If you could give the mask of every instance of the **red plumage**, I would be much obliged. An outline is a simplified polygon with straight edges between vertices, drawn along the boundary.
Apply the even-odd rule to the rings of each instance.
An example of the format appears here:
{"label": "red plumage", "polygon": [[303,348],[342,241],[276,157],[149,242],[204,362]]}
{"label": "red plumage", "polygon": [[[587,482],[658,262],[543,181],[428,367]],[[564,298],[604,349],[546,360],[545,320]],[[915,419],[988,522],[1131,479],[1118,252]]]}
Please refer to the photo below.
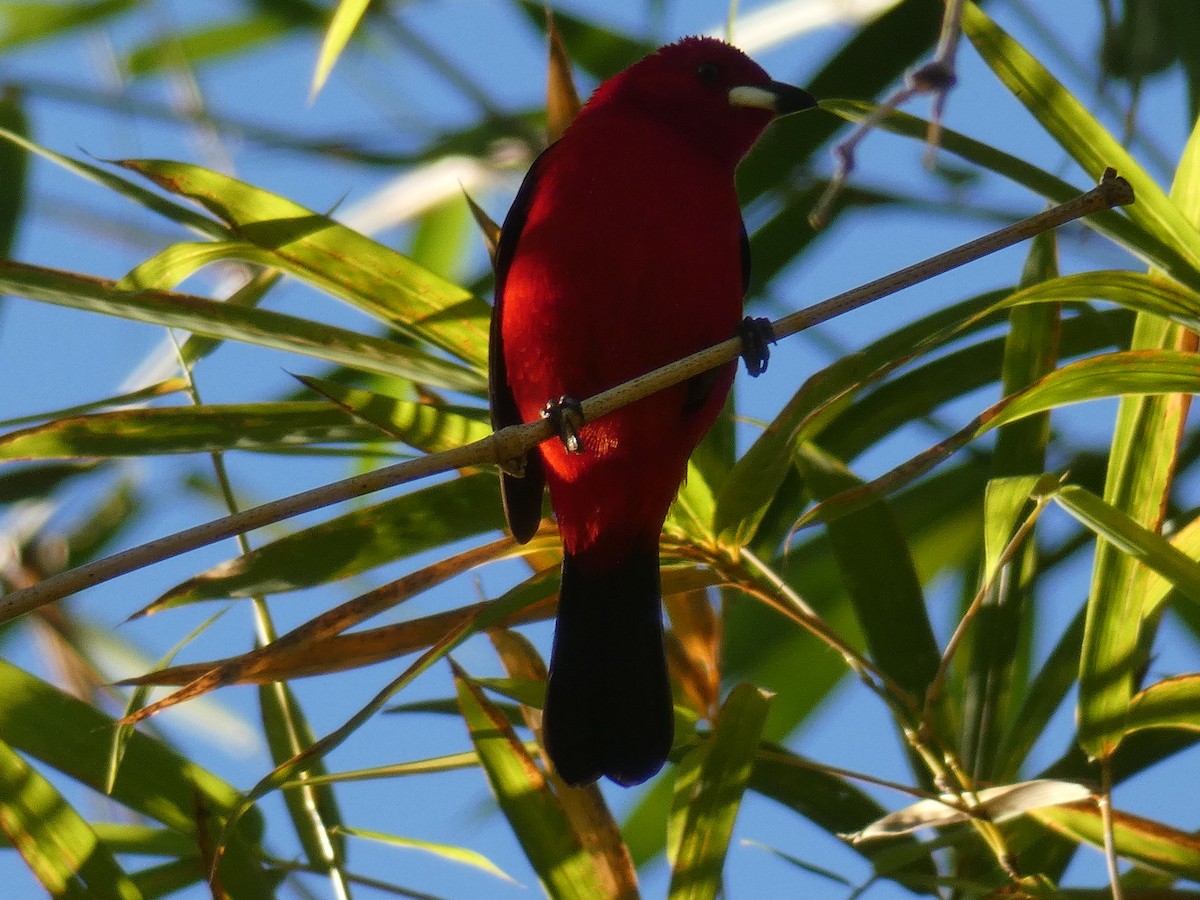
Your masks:
{"label": "red plumage", "polygon": [[[734,335],[741,320],[746,267],[744,230],[734,186],[734,169],[775,114],[772,110],[737,102],[766,103],[777,97],[793,109],[813,104],[800,90],[775,83],[741,51],[714,39],[691,38],[661,49],[600,86],[562,137],[536,160],[503,227],[497,262],[497,299],[491,349],[492,416],[495,427],[538,419],[546,403],[560,397],[585,398]],[[563,583],[545,714],[546,743],[557,770],[571,784],[587,783],[604,774],[623,784],[640,783],[660,768],[671,746],[671,694],[663,655],[657,553],[664,518],[684,476],[689,455],[716,419],[733,379],[731,364],[582,426],[583,453],[570,453],[559,440],[542,443],[523,480],[504,475],[506,507],[514,534],[526,540],[540,518],[542,477],[548,484],[564,547]]]}

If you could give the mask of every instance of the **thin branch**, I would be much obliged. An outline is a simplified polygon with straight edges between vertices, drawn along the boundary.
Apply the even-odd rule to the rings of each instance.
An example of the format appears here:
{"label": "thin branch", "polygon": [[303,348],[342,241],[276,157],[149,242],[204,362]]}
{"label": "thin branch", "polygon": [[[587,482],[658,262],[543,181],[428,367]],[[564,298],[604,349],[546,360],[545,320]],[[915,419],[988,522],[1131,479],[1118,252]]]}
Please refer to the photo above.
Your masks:
{"label": "thin branch", "polygon": [[1123,900],[1123,896],[1115,846],[1112,801],[1112,776],[1111,757],[1107,756],[1100,761],[1101,777],[1101,791],[1096,800],[1102,820],[1105,859],[1113,900]]}
{"label": "thin branch", "polygon": [[[62,573],[0,599],[0,622],[11,620],[34,609],[145,566],[307,512],[432,475],[487,463],[505,464],[524,456],[530,449],[553,435],[553,428],[546,420],[507,427],[484,439],[454,449],[389,466],[277,500],[143,544]],[[1130,184],[1109,168],[1096,188],[1029,218],[776,321],[773,326],[777,339],[789,336],[955,268],[1092,213],[1133,202]],[[742,351],[742,339],[735,337],[583,401],[584,418],[589,422],[698,374],[738,359]]]}
{"label": "thin branch", "polygon": [[933,94],[932,110],[927,135],[926,166],[932,165],[941,134],[943,113],[949,93],[956,83],[955,59],[960,38],[963,0],[946,0],[946,9],[933,58],[928,62],[906,73],[903,86],[891,94],[842,141],[833,150],[836,165],[833,177],[809,217],[810,223],[817,229],[827,222],[830,209],[855,167],[855,154],[859,145],[874,128],[894,110],[920,94]]}

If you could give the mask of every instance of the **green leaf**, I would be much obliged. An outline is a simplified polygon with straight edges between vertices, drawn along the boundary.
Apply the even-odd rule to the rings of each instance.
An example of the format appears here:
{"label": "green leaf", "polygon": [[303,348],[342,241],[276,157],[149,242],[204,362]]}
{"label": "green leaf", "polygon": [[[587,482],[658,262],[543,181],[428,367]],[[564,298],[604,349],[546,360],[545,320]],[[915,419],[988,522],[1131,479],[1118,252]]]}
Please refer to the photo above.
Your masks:
{"label": "green leaf", "polygon": [[[1029,627],[1030,591],[1037,562],[1037,544],[1031,535],[1005,564],[1000,559],[1019,527],[1043,469],[1050,430],[1049,413],[1007,424],[999,429],[985,498],[983,574],[986,590],[959,660],[961,673],[962,756],[967,771],[978,781],[996,781],[995,767],[999,743],[1027,680],[1033,628]],[[1060,304],[1011,307],[1000,376],[1002,394],[1011,396],[1054,370],[1060,349]],[[1020,283],[1026,287],[1052,280],[1058,273],[1054,233],[1044,233],[1032,240]]]}
{"label": "green leaf", "polygon": [[222,224],[183,206],[166,199],[154,192],[92,164],[63,155],[38,145],[16,131],[0,127],[0,138],[29,152],[41,156],[77,176],[101,186],[129,199],[147,209],[196,232],[218,239],[229,238],[231,233]]}
{"label": "green leaf", "polygon": [[984,569],[987,574],[995,572],[1002,552],[1009,542],[1034,489],[1040,481],[1040,475],[1020,475],[990,479],[986,490],[984,524],[985,550]]}
{"label": "green leaf", "polygon": [[[853,513],[826,523],[839,570],[860,622],[874,663],[917,702],[923,698],[939,667],[941,656],[927,613],[921,583],[917,577],[907,542],[893,511],[881,498]],[[861,482],[838,461],[810,444],[801,447],[796,464],[815,497],[822,500]]]}
{"label": "green leaf", "polygon": [[1124,211],[1133,222],[1180,253],[1195,271],[1200,269],[1200,234],[1179,208],[1121,145],[1062,84],[1029,53],[995,24],[973,3],[965,3],[963,10],[962,28],[983,58],[1014,95],[1089,175],[1098,180],[1105,168],[1114,167],[1132,185],[1137,201]]}
{"label": "green leaf", "polygon": [[42,775],[32,768],[5,743],[0,742],[0,828],[8,837],[47,891],[55,897],[95,897],[107,900],[140,900],[142,895],[89,825],[66,801]]}
{"label": "green leaf", "polygon": [[61,419],[105,408],[133,405],[152,399],[187,390],[187,380],[180,378],[170,378],[138,390],[75,406],[46,411],[42,413],[5,420],[0,420],[0,427],[9,427],[41,422],[51,419]]}
{"label": "green leaf", "polygon": [[319,94],[338,58],[348,43],[369,5],[370,0],[340,0],[325,34],[319,54],[310,89],[310,102]]}
{"label": "green leaf", "polygon": [[715,898],[721,890],[722,873],[735,819],[751,775],[771,696],[748,684],[741,684],[733,690],[722,707],[712,732],[681,761],[676,777],[675,796],[668,832],[668,858],[673,865],[669,894],[670,898]]}
{"label": "green leaf", "polygon": [[[1116,552],[1112,546],[1097,546],[1080,667],[1079,741],[1091,755],[1109,755],[1123,735],[1116,727],[1133,690],[1132,674],[1140,668],[1147,649],[1139,644],[1146,590],[1152,573],[1134,557]],[[1104,493],[1105,500],[1140,525],[1158,532],[1171,492],[1179,444],[1191,402],[1188,392],[1179,396],[1131,397],[1121,401],[1113,434]],[[1133,349],[1195,350],[1195,335],[1164,318],[1143,312],[1139,314],[1131,345]],[[1196,201],[1194,180],[1198,174],[1195,158],[1200,154],[1200,125],[1193,130],[1171,195],[1187,198],[1188,208],[1178,210],[1194,223],[1200,220],[1200,206]],[[1150,279],[1165,281],[1157,272],[1151,272]]]}
{"label": "green leaf", "polygon": [[[345,841],[335,832],[343,822],[336,796],[330,784],[310,785],[303,780],[285,792],[283,797],[294,829],[309,863],[321,871],[343,866],[346,855]],[[307,719],[294,694],[287,682],[275,682],[257,687],[263,731],[269,746],[273,763],[279,765],[314,743],[315,738]],[[318,778],[328,774],[324,760],[316,760],[306,773]]]}
{"label": "green leaf", "polygon": [[[857,832],[886,813],[882,806],[847,780],[827,772],[819,765],[797,756],[785,748],[764,744],[760,749],[749,785],[750,789],[779,803],[811,821],[831,836]],[[889,840],[850,845],[871,862],[878,877],[890,877],[916,892],[927,893],[929,884],[937,877],[937,869],[929,849],[908,834]]]}
{"label": "green leaf", "polygon": [[266,544],[185,581],[165,593],[157,602],[160,608],[226,597],[245,597],[289,591],[346,578],[382,564],[502,527],[503,521],[496,477],[485,472],[455,478],[349,513]]}
{"label": "green leaf", "polygon": [[357,418],[376,426],[379,435],[390,435],[425,453],[434,453],[458,447],[486,437],[491,431],[486,410],[449,404],[408,401],[377,393],[351,388],[329,380],[306,376],[296,376],[302,383],[348,410]]}
{"label": "green leaf", "polygon": [[[868,372],[870,365],[864,354],[854,354],[840,360],[809,378],[735,465],[720,489],[716,505],[714,526],[722,546],[735,548],[750,544],[785,477],[791,469],[796,446],[809,435],[820,430],[828,416],[837,415],[837,407],[828,405],[844,394]],[[817,418],[813,415],[823,406],[825,417]]]}
{"label": "green leaf", "polygon": [[[942,405],[996,382],[1003,363],[1005,338],[988,338],[944,353],[872,389],[847,406],[821,433],[819,440],[826,450],[844,459],[853,459],[905,425],[935,416]],[[1075,356],[1122,345],[1126,339],[1132,318],[1125,310],[1104,310],[1067,318],[1062,322],[1061,349],[1062,356]],[[929,338],[927,343],[919,347],[920,352],[927,352],[1001,313],[1007,304],[997,303],[989,312]],[[910,350],[903,358],[911,358],[916,351]]]}
{"label": "green leaf", "polygon": [[1138,730],[1154,728],[1179,728],[1200,732],[1200,674],[1193,673],[1165,679],[1135,694],[1131,701],[1126,717],[1125,730],[1127,734]]}
{"label": "green leaf", "polygon": [[509,882],[513,882],[512,878],[484,855],[464,847],[408,838],[354,827],[338,826],[338,832],[348,835],[385,844],[396,848],[420,850],[447,861],[469,866]]}
{"label": "green leaf", "polygon": [[166,190],[191,198],[230,225],[240,238],[265,252],[272,264],[390,324],[409,336],[431,343],[482,370],[487,354],[490,308],[483,301],[415,264],[412,260],[331,219],[271,193],[201,167],[163,160],[124,160],[120,164],[147,177]]}
{"label": "green leaf", "polygon": [[867,484],[846,489],[804,513],[796,522],[797,529],[819,518],[827,522],[870,505],[879,496],[922,475],[971,441],[1004,424],[1058,407],[1114,396],[1146,394],[1185,393],[1200,391],[1200,359],[1194,354],[1163,350],[1149,350],[1106,354],[1077,362],[1056,370],[1029,388],[995,404],[954,435]]}
{"label": "green leaf", "polygon": [[[1028,161],[996,149],[950,129],[941,129],[939,148],[992,171],[1028,188],[1054,203],[1061,203],[1077,197],[1081,192],[1079,188],[1033,165]],[[1192,260],[1164,236],[1144,228],[1122,213],[1112,210],[1101,210],[1081,220],[1084,225],[1111,238],[1193,288],[1200,289],[1200,274]],[[894,110],[878,124],[881,128],[925,142],[929,126],[928,121]],[[860,101],[822,101],[822,108],[855,121],[863,119],[876,108]]]}
{"label": "green leaf", "polygon": [[[114,721],[88,705],[65,694],[7,662],[0,660],[0,741],[101,792],[108,778],[109,743],[99,737],[115,728]],[[109,796],[131,810],[154,819],[196,841],[198,806],[219,817],[236,808],[241,797],[235,789],[143,732],[133,732],[127,745],[124,764]],[[261,836],[264,820],[256,813],[246,816],[229,836],[226,852],[222,857],[221,872],[225,884],[236,889],[236,898],[271,898],[274,894],[252,852]]]}
{"label": "green leaf", "polygon": [[[0,143],[0,172],[4,172],[4,178],[0,180],[0,258],[12,258],[17,234],[25,204],[27,185],[28,159],[25,153],[9,142]],[[0,95],[0,132],[28,136],[29,126],[19,93],[14,88],[6,88]]]}
{"label": "green leaf", "polygon": [[42,465],[17,467],[15,471],[0,472],[0,505],[15,503],[20,501],[41,499],[54,491],[60,486],[66,484],[80,476],[95,471],[97,465],[85,463],[57,463]]}
{"label": "green leaf", "polygon": [[[1120,812],[1114,813],[1113,838],[1117,855],[1153,869],[1170,873],[1192,881],[1200,880],[1200,838],[1193,834],[1177,830],[1159,822]],[[1072,807],[1054,807],[1032,812],[1031,815],[1054,830],[1097,847],[1104,847],[1104,829],[1100,814],[1093,804]]]}
{"label": "green leaf", "polygon": [[0,436],[0,459],[128,457],[227,450],[272,450],[311,444],[357,442],[380,438],[378,429],[355,421],[346,411],[326,402],[280,402],[140,409],[57,419],[45,424]]}
{"label": "green leaf", "polygon": [[302,25],[316,25],[316,19],[303,14],[306,7],[301,4],[277,4],[262,13],[252,13],[243,18],[220,21],[187,31],[173,32],[165,38],[137,45],[126,57],[126,69],[135,79],[178,67],[181,62],[196,67],[235,54],[240,54],[286,36],[295,28]]}
{"label": "green leaf", "polygon": [[116,290],[112,281],[8,261],[0,259],[0,291],[48,303],[172,327],[223,340],[235,340],[322,359],[367,372],[411,378],[421,383],[458,389],[480,391],[486,381],[479,370],[466,369],[454,363],[392,341],[272,311],[238,306],[185,294],[150,291],[126,292]]}
{"label": "green leaf", "polygon": [[1066,303],[1099,300],[1111,302],[1133,311],[1153,314],[1188,328],[1200,328],[1200,292],[1155,275],[1125,271],[1101,270],[1053,278],[1015,292],[999,304],[996,308],[1015,307],[1032,303]]}
{"label": "green leaf", "polygon": [[481,689],[470,681],[461,670],[455,667],[455,680],[460,709],[488,781],[509,824],[548,894],[555,898],[592,898],[606,896],[605,886],[600,873],[579,842],[558,800],[551,791],[544,774],[535,764],[503,714],[492,705]]}
{"label": "green leaf", "polygon": [[0,3],[0,49],[7,49],[18,45],[56,37],[77,29],[96,24],[110,18],[116,18],[126,11],[141,5],[141,0],[96,0],[92,2],[77,2],[64,4],[59,2],[30,2],[26,0]]}
{"label": "green leaf", "polygon": [[[1195,602],[1200,603],[1200,563],[1185,554],[1163,537],[1139,524],[1124,513],[1085,489],[1075,485],[1066,485],[1053,493],[1053,499],[1079,521],[1124,554],[1133,557],[1166,578],[1185,595]],[[1130,658],[1114,651],[1104,655],[1117,659]],[[1132,631],[1136,638],[1136,626],[1119,630],[1123,636]],[[1134,624],[1141,619],[1139,607],[1134,613]],[[1117,677],[1116,671],[1108,673],[1110,677]]]}
{"label": "green leaf", "polygon": [[1036,743],[1042,736],[1050,719],[1064,702],[1077,677],[1079,655],[1083,637],[1084,617],[1082,607],[1059,639],[1039,671],[1029,682],[1024,698],[998,748],[995,771],[1000,779],[1015,779]]}

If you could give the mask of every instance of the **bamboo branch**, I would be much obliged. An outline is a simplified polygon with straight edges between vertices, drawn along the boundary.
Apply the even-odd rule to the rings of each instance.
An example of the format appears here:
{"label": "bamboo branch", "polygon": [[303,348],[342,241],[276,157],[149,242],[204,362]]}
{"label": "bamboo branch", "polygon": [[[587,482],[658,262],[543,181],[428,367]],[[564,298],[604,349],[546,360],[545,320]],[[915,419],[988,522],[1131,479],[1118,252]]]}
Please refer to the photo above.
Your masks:
{"label": "bamboo branch", "polygon": [[[538,444],[554,435],[550,423],[544,420],[505,428],[488,437],[455,449],[407,461],[299,493],[169,535],[58,574],[0,598],[0,622],[7,621],[82,590],[159,561],[314,510],[439,473],[487,463],[504,463],[521,457]],[[1097,187],[1067,202],[951,250],[777,320],[773,325],[776,338],[789,336],[965,264],[1092,213],[1133,203],[1133,191],[1126,181],[1109,168]],[[732,338],[587,399],[582,404],[585,419],[589,422],[705,371],[736,360],[742,352],[741,338]]]}

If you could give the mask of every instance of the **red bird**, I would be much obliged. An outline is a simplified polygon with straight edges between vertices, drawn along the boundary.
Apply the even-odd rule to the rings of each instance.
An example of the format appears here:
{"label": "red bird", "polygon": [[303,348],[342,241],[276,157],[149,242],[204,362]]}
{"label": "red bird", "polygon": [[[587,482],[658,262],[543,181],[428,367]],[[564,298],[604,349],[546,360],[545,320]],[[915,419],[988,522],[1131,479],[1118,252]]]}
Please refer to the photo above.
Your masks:
{"label": "red bird", "polygon": [[[719,414],[735,374],[732,363],[579,427],[578,401],[739,333],[748,267],[748,245],[734,184],[734,169],[775,115],[816,105],[803,90],[774,81],[740,50],[713,38],[688,38],[660,49],[601,85],[562,136],[535,160],[503,225],[496,260],[496,299],[490,345],[490,404],[495,429],[550,416],[564,440],[545,442],[528,459],[524,477],[502,474],[506,517],[516,540],[526,542],[540,522],[544,483],[548,485],[564,548],[559,605],[544,712],[544,741],[557,773],[572,786],[590,783],[603,775],[624,786],[644,782],[661,768],[672,745],[673,707],[663,643],[658,544],[666,514],[684,477],[689,456]],[[765,343],[748,340],[747,364],[755,375],[765,363]]]}

